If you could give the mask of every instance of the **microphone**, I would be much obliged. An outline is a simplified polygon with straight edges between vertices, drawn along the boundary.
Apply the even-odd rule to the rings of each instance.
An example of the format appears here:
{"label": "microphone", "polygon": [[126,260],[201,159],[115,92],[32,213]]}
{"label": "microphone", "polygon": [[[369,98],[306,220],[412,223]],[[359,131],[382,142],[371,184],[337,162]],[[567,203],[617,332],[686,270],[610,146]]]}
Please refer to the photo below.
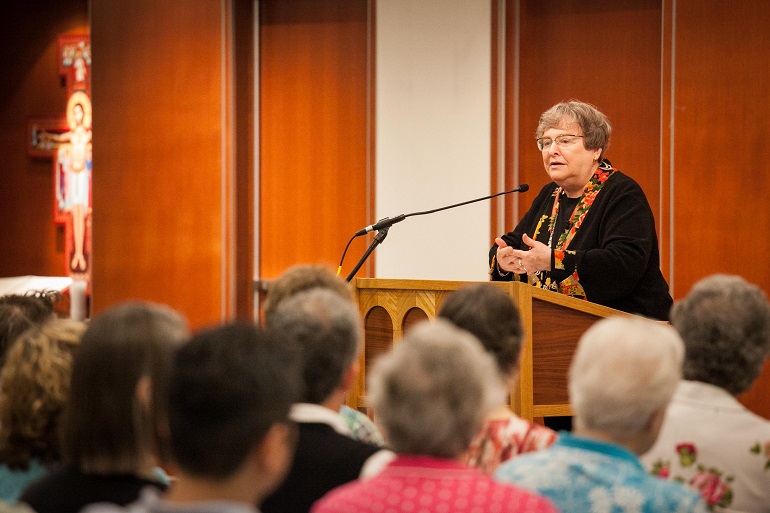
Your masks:
{"label": "microphone", "polygon": [[529,190],[528,184],[521,184],[514,189],[483,197],[427,211],[415,212],[407,214],[401,214],[392,218],[385,218],[356,232],[349,240],[342,255],[337,271],[337,275],[340,274],[345,256],[350,245],[355,238],[366,234],[373,231],[378,232],[373,241],[366,252],[346,279],[349,283],[374,249],[378,245],[384,240],[387,235],[389,227],[403,220],[408,217],[429,214],[473,203],[516,192],[525,192]]}
{"label": "microphone", "polygon": [[406,218],[412,216],[429,214],[444,210],[449,209],[468,204],[493,198],[498,196],[516,192],[525,192],[529,190],[528,184],[524,183],[513,189],[495,194],[447,206],[427,211],[408,213],[410,214],[401,214],[393,218],[384,218],[375,223],[355,232],[354,237],[362,236],[370,232],[375,231],[392,226],[392,225],[402,221]]}
{"label": "microphone", "polygon": [[358,231],[354,234],[354,238],[355,237],[361,236],[373,231],[379,231],[380,229],[387,228],[403,220],[407,217],[404,213],[392,219],[387,217],[382,219],[376,223],[368,226]]}

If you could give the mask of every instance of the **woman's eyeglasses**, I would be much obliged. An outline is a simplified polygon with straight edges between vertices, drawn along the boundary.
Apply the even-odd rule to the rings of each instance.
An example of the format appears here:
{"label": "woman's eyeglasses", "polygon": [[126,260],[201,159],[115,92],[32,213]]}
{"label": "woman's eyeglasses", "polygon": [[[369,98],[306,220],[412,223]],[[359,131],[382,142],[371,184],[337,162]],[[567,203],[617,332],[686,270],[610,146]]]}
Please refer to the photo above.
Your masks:
{"label": "woman's eyeglasses", "polygon": [[547,138],[540,138],[536,139],[538,148],[540,151],[544,151],[549,150],[551,146],[555,143],[558,148],[561,149],[567,148],[574,144],[576,139],[584,137],[584,136],[569,134],[565,134],[556,137],[555,139]]}

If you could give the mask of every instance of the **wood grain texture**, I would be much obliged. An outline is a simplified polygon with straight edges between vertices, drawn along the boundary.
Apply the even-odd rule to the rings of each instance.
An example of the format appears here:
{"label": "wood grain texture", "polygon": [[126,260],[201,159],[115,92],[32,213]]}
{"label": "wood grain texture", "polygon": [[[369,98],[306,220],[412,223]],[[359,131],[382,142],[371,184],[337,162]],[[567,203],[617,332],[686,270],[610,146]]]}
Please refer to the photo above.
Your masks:
{"label": "wood grain texture", "polygon": [[[322,263],[336,265],[350,236],[361,227],[371,223],[367,182],[373,159],[368,159],[367,145],[371,120],[367,116],[371,99],[367,95],[367,81],[369,77],[367,38],[369,2],[364,0],[298,1],[262,0],[260,7],[260,277],[276,277],[288,267],[297,263]],[[351,245],[345,269],[350,270],[366,248],[366,238],[360,238]]]}
{"label": "wood grain texture", "polygon": [[770,246],[765,235],[770,229],[770,217],[767,213],[765,192],[770,184],[770,174],[762,169],[770,157],[770,147],[764,144],[768,117],[767,97],[770,90],[770,67],[756,64],[770,51],[770,33],[765,29],[770,19],[765,3],[754,0],[731,5],[712,0],[698,1],[677,2],[675,119],[674,132],[674,256],[676,264],[675,296],[682,297],[698,279],[716,272],[737,273],[756,283],[766,291],[770,291],[770,268],[757,256],[766,254]]}
{"label": "wood grain texture", "polygon": [[[567,393],[566,375],[577,341],[584,331],[598,319],[615,315],[626,316],[630,314],[540,289],[518,282],[495,282],[494,285],[506,291],[519,308],[525,335],[520,362],[519,384],[511,390],[511,407],[522,417],[530,419],[543,416],[562,415],[570,411]],[[354,281],[359,308],[365,319],[365,344],[363,368],[367,369],[370,364],[369,359],[380,354],[392,343],[396,343],[411,324],[436,316],[441,303],[450,293],[473,282],[453,281],[368,279],[360,278]],[[357,389],[352,392],[348,403],[366,410],[365,388],[361,380]]]}
{"label": "wood grain texture", "polygon": [[234,12],[233,17],[233,53],[232,58],[234,69],[234,154],[234,211],[235,234],[234,232],[236,290],[234,291],[236,300],[235,315],[240,319],[247,320],[255,318],[254,306],[255,296],[254,284],[255,268],[255,165],[255,92],[255,65],[254,44],[256,36],[254,29],[255,5],[253,1],[239,0],[233,3]]}
{"label": "wood grain texture", "polygon": [[[770,147],[764,144],[769,108],[766,100],[770,91],[770,68],[766,64],[770,48],[770,34],[766,29],[770,16],[764,2],[752,0],[728,5],[714,0],[685,0],[676,2],[676,58],[675,72],[673,189],[674,199],[674,231],[673,256],[675,264],[674,297],[683,297],[697,280],[714,273],[738,274],[755,283],[767,293],[770,289],[770,270],[760,255],[767,254],[768,244],[764,234],[770,232],[770,216],[766,215],[765,191],[770,187],[770,173],[765,172],[764,165],[770,158]],[[770,369],[767,365],[752,389],[740,398],[749,409],[770,419]]]}
{"label": "wood grain texture", "polygon": [[193,326],[213,323],[230,316],[229,264],[232,176],[230,121],[229,45],[224,47],[226,15],[228,3],[197,0],[182,3],[171,0],[108,1],[92,3],[92,18],[94,134],[94,262],[93,283],[94,309],[96,313],[120,301],[136,298],[168,304],[185,314]]}
{"label": "wood grain texture", "polygon": [[357,390],[349,396],[348,405],[355,408],[366,408],[365,397],[367,376],[377,358],[391,349],[394,342],[393,320],[385,308],[377,306],[370,309],[364,318],[364,349],[361,355],[361,362]]}
{"label": "wood grain texture", "polygon": [[[770,293],[770,270],[761,256],[767,254],[770,244],[764,235],[770,231],[770,217],[767,213],[765,192],[770,186],[770,174],[763,169],[770,156],[770,147],[765,144],[769,109],[767,99],[770,89],[770,67],[764,64],[770,51],[770,33],[766,30],[770,17],[766,4],[758,0],[726,4],[715,0],[685,0],[676,2],[675,53],[674,149],[673,174],[674,212],[673,257],[675,264],[674,297],[683,297],[697,280],[714,273],[738,274]],[[740,399],[750,410],[770,419],[770,367],[766,366],[753,388]]]}
{"label": "wood grain texture", "polygon": [[[539,115],[557,102],[576,99],[592,103],[608,116],[613,126],[613,134],[607,156],[615,166],[637,180],[645,192],[657,219],[660,205],[660,101],[661,3],[653,0],[601,0],[592,2],[508,1],[508,11],[514,11],[519,2],[520,54],[518,81],[519,101],[514,109],[520,132],[514,133],[513,119],[505,130],[519,140],[519,181],[528,183],[533,190],[519,201],[519,211],[510,222],[509,230],[513,229],[516,220],[522,216],[541,187],[549,181],[534,140]],[[512,76],[507,86],[513,95],[516,84]],[[512,22],[507,30],[515,30]]]}
{"label": "wood grain texture", "polygon": [[[402,333],[406,334],[412,328],[416,325],[424,321],[429,320],[428,314],[423,310],[417,307],[413,307],[408,310],[404,316],[403,322]],[[434,309],[434,316],[438,309]]]}

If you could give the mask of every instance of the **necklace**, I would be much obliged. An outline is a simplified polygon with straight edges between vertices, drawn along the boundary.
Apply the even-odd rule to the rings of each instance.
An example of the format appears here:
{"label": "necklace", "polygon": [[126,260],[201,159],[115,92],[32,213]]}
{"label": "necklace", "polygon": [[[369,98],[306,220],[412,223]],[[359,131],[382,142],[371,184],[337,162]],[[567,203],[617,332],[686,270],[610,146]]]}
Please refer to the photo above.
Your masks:
{"label": "necklace", "polygon": [[[563,256],[578,230],[582,224],[596,197],[609,177],[616,171],[607,160],[603,159],[585,187],[583,194],[575,207],[569,220],[567,229],[559,237],[554,247],[553,240],[560,203],[560,199],[563,189],[558,186],[553,193],[554,201],[550,216],[543,215],[537,225],[535,234],[539,233],[542,224],[547,218],[549,234],[548,247],[554,250],[554,258],[558,261],[563,261]],[[540,271],[532,276],[534,281],[532,284],[550,290],[558,291],[558,284],[552,281],[549,271]]]}

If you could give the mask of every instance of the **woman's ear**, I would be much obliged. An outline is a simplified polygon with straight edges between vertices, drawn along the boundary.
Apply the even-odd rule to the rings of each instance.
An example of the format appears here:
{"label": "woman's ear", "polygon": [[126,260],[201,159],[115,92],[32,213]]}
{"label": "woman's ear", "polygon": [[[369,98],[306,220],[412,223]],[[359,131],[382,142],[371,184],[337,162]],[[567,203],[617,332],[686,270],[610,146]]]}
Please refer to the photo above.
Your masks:
{"label": "woman's ear", "polygon": [[152,385],[151,380],[149,376],[142,376],[137,383],[135,392],[137,398],[139,402],[144,408],[149,409],[151,408],[153,399],[152,396]]}

